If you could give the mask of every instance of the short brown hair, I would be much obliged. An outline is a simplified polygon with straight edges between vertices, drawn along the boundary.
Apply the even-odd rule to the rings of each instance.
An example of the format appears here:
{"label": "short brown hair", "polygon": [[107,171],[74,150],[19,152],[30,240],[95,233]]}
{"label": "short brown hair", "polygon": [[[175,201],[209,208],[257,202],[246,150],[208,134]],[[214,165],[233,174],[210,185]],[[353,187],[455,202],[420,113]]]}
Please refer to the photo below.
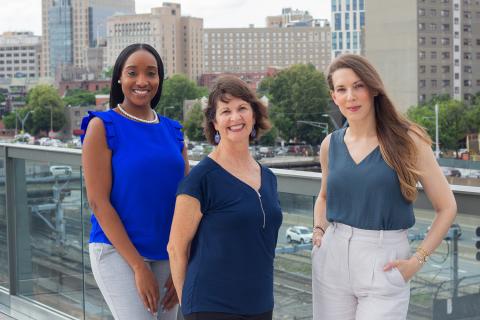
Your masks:
{"label": "short brown hair", "polygon": [[266,106],[257,98],[255,94],[244,81],[234,76],[226,75],[218,78],[209,96],[207,108],[204,111],[204,133],[207,140],[210,144],[215,144],[214,138],[216,131],[214,125],[218,101],[228,103],[232,97],[238,98],[243,100],[251,105],[254,114],[255,122],[254,128],[256,131],[256,137],[254,138],[250,137],[250,140],[258,139],[263,134],[268,131],[271,127]]}

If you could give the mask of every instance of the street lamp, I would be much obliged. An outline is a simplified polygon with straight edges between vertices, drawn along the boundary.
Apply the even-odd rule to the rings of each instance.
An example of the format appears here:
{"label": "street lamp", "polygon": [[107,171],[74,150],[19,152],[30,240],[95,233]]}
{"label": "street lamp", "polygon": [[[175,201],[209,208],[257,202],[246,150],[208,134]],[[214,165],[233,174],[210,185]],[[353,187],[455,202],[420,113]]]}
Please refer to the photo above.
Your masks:
{"label": "street lamp", "polygon": [[21,123],[21,132],[23,135],[24,131],[24,125],[29,116],[32,112],[31,110],[27,112],[23,118],[21,118],[18,114],[16,108],[15,110],[15,114],[16,118],[15,123],[16,124],[15,129],[15,135],[17,135],[17,121],[18,119]]}
{"label": "street lamp", "polygon": [[163,115],[166,116],[166,110],[169,109],[173,109],[176,107],[172,106],[165,106],[163,109]]}

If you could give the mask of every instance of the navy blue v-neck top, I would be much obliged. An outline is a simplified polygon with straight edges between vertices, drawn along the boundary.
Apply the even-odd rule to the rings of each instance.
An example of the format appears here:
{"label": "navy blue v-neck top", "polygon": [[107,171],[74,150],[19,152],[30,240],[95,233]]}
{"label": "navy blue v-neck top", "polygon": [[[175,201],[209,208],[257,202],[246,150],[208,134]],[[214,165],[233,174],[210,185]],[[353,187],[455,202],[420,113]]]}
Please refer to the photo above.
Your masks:
{"label": "navy blue v-neck top", "polygon": [[413,226],[415,221],[412,203],[406,200],[401,193],[400,184],[397,174],[384,160],[378,146],[374,150],[358,163],[353,160],[344,141],[344,136],[347,128],[342,128],[332,133],[330,141],[328,159],[327,196],[326,206],[327,218],[330,222],[339,222],[357,228],[371,230],[394,230],[407,229]]}
{"label": "navy blue v-neck top", "polygon": [[177,195],[185,194],[198,199],[203,215],[192,243],[182,297],[182,313],[186,315],[196,312],[216,312],[247,315],[261,314],[273,310],[273,265],[279,227],[282,222],[282,214],[278,199],[276,177],[268,168],[261,166],[261,186],[258,191],[232,175],[211,158],[206,157],[192,169],[188,176],[184,178],[178,189]]}

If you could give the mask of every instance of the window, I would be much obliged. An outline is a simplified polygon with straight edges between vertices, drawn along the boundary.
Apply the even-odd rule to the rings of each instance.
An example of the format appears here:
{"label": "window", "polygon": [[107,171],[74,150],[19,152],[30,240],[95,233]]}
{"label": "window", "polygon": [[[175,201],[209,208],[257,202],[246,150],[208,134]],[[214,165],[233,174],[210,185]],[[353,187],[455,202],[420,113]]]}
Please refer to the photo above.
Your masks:
{"label": "window", "polygon": [[448,46],[450,43],[450,39],[448,38],[442,38],[442,39],[441,41],[442,45]]}
{"label": "window", "polygon": [[436,9],[431,9],[430,12],[430,16],[431,16],[435,17],[437,14],[437,13]]}
{"label": "window", "polygon": [[454,77],[456,81],[457,80],[459,79],[459,73],[455,73]]}
{"label": "window", "polygon": [[433,73],[437,73],[437,66],[436,65],[432,65],[430,68],[430,72]]}
{"label": "window", "polygon": [[445,89],[445,87],[449,87],[450,85],[450,80],[442,80],[442,85]]}
{"label": "window", "polygon": [[471,87],[472,85],[472,81],[470,80],[464,80],[464,87]]}
{"label": "window", "polygon": [[430,23],[429,26],[429,30],[434,31],[435,31],[437,26],[436,25],[435,23]]}
{"label": "window", "polygon": [[431,59],[437,59],[437,52],[436,51],[432,51],[431,54]]}
{"label": "window", "polygon": [[420,45],[424,45],[425,43],[425,37],[419,37],[419,43]]}
{"label": "window", "polygon": [[450,29],[450,25],[448,24],[442,24],[441,26],[441,30],[444,31],[449,31]]}
{"label": "window", "polygon": [[464,59],[467,60],[472,60],[472,53],[468,52],[467,52],[465,53],[464,54]]}
{"label": "window", "polygon": [[450,57],[450,52],[442,52],[442,59],[449,59]]}
{"label": "window", "polygon": [[437,44],[437,38],[436,37],[432,37],[431,40],[431,45],[432,45],[436,46]]}
{"label": "window", "polygon": [[418,15],[421,16],[425,16],[425,9],[421,8],[418,10]]}
{"label": "window", "polygon": [[442,18],[443,17],[449,17],[449,10],[441,10],[440,14]]}
{"label": "window", "polygon": [[450,66],[442,66],[442,72],[445,73],[449,73],[450,71]]}
{"label": "window", "polygon": [[425,24],[423,23],[419,23],[418,25],[418,29],[421,30],[425,30]]}
{"label": "window", "polygon": [[431,87],[433,88],[437,88],[437,80],[431,80]]}
{"label": "window", "polygon": [[464,66],[464,72],[467,73],[472,73],[472,67],[470,66]]}
{"label": "window", "polygon": [[423,74],[424,72],[425,74],[425,66],[424,65],[420,65],[419,68],[419,73]]}
{"label": "window", "polygon": [[420,88],[424,88],[426,83],[426,81],[424,80],[420,80],[419,82],[419,86]]}
{"label": "window", "polygon": [[425,51],[420,51],[419,54],[419,59],[424,59],[425,57]]}

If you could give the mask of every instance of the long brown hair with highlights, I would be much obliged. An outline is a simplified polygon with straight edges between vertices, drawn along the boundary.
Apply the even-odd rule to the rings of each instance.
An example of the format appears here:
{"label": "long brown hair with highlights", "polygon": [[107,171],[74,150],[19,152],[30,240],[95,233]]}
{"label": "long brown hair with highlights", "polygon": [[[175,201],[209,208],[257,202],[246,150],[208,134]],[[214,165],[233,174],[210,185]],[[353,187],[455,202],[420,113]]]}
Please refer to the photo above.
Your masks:
{"label": "long brown hair with highlights", "polygon": [[386,93],[384,86],[378,73],[372,65],[362,56],[350,54],[345,54],[338,57],[330,64],[327,79],[330,90],[334,90],[332,79],[332,74],[337,70],[347,68],[352,70],[365,84],[369,88],[370,92],[375,94],[374,99],[375,120],[380,149],[383,158],[388,165],[396,172],[400,182],[401,191],[404,198],[408,201],[412,202],[416,199],[417,193],[416,183],[419,181],[420,173],[416,167],[418,151],[410,134],[411,132],[427,143],[432,144],[431,139],[423,128],[410,121],[396,110],[392,102]]}

